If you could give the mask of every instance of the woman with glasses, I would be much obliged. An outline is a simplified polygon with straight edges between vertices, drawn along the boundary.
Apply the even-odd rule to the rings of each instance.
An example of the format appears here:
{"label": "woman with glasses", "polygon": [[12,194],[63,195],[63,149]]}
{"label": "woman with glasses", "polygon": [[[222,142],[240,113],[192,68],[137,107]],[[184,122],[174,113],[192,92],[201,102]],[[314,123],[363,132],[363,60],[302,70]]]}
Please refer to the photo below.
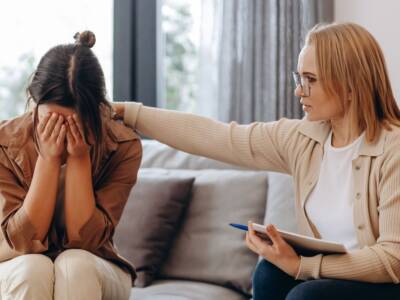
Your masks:
{"label": "woman with glasses", "polygon": [[308,256],[298,253],[284,241],[271,224],[267,226],[266,234],[272,239],[272,245],[256,236],[251,225],[245,240],[248,248],[264,258],[257,266],[253,279],[254,299],[400,299],[400,189],[400,112],[393,95],[381,49],[372,35],[359,25],[348,23],[317,25],[308,33],[305,44],[299,55],[297,71],[293,73],[296,84],[295,93],[300,99],[306,117],[301,120],[282,119],[275,122],[258,122],[247,125],[239,125],[234,122],[227,124],[190,114],[142,106],[138,103],[128,103],[114,106],[127,124],[148,136],[181,150],[249,168],[281,172],[293,175],[295,184],[296,204],[299,228],[303,234],[342,243],[348,248],[348,253],[325,255],[320,254]]}

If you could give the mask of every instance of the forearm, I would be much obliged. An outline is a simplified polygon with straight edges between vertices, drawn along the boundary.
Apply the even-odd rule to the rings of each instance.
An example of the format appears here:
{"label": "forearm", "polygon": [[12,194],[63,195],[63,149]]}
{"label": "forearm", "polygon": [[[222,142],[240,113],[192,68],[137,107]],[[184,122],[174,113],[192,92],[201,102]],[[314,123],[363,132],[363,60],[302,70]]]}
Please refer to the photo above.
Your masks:
{"label": "forearm", "polygon": [[241,131],[235,130],[235,134],[238,133],[237,138],[232,139],[233,127],[229,124],[217,121],[204,117],[192,114],[169,110],[141,106],[137,103],[125,103],[124,112],[124,122],[129,126],[136,129],[144,135],[183,151],[202,156],[237,164],[243,164],[238,157],[245,157],[237,153],[248,150],[243,147],[237,148],[232,142],[242,139],[241,144],[246,146],[247,135],[245,130]]}
{"label": "forearm", "polygon": [[138,103],[126,102],[124,108],[124,122],[147,136],[169,145],[177,149],[197,155],[203,156],[248,168],[290,173],[289,161],[286,152],[295,142],[299,120],[266,123],[258,122],[246,125],[239,125],[235,122],[225,123],[193,114],[143,106]]}
{"label": "forearm", "polygon": [[60,160],[45,160],[39,155],[30,187],[22,206],[36,230],[36,234],[35,239],[43,241],[47,234],[53,217],[57,195],[58,184],[60,171]]}
{"label": "forearm", "polygon": [[347,280],[355,280],[364,282],[379,283],[388,283],[392,282],[397,283],[399,280],[399,273],[398,275],[399,264],[398,260],[384,251],[378,250],[382,246],[376,245],[352,251],[346,254],[330,255],[319,255],[311,257],[301,257],[300,268],[296,278],[301,280],[325,278]]}
{"label": "forearm", "polygon": [[91,217],[95,209],[95,198],[93,190],[90,156],[88,154],[80,158],[70,157],[67,160],[66,174],[65,181],[65,207],[64,207],[67,233],[69,241],[79,239],[79,232],[82,227]]}

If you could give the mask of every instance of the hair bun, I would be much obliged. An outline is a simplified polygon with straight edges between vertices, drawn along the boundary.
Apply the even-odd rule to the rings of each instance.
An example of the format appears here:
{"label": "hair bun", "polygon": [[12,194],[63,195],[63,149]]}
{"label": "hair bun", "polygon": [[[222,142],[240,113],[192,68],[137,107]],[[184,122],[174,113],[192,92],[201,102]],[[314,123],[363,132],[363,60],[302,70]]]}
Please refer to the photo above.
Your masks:
{"label": "hair bun", "polygon": [[75,43],[75,44],[91,48],[93,47],[96,41],[96,38],[94,33],[90,31],[85,31],[80,33],[78,32],[74,35]]}

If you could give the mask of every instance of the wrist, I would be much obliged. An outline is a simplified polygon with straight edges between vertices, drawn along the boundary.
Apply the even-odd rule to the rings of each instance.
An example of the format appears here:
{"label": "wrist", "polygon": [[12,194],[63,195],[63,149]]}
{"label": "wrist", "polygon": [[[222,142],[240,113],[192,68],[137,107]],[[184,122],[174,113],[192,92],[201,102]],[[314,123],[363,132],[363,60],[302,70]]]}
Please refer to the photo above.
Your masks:
{"label": "wrist", "polygon": [[89,162],[90,164],[90,156],[89,151],[85,151],[85,152],[78,155],[73,155],[69,154],[67,158],[67,162],[75,161],[81,163],[85,162]]}
{"label": "wrist", "polygon": [[301,259],[299,255],[297,258],[297,259],[294,264],[294,268],[292,274],[293,277],[296,278],[299,272],[301,263]]}
{"label": "wrist", "polygon": [[44,156],[40,154],[39,154],[38,158],[38,162],[42,162],[46,164],[47,165],[57,166],[61,166],[61,162],[62,160],[61,156],[53,156],[55,157]]}

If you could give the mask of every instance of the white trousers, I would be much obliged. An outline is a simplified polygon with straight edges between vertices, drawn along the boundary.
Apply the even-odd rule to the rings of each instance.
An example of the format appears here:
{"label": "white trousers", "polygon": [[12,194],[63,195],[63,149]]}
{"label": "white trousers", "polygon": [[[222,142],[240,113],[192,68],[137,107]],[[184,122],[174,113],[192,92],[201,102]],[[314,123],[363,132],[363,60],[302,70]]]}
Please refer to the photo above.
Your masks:
{"label": "white trousers", "polygon": [[131,278],[130,274],[114,264],[87,251],[78,249],[72,249],[65,251],[59,255],[53,264],[52,259],[40,254],[29,254],[20,256],[5,262],[0,263],[0,300],[20,300],[24,299],[35,300],[78,300],[82,299],[89,300],[99,300],[114,299],[128,300],[131,292]]}

